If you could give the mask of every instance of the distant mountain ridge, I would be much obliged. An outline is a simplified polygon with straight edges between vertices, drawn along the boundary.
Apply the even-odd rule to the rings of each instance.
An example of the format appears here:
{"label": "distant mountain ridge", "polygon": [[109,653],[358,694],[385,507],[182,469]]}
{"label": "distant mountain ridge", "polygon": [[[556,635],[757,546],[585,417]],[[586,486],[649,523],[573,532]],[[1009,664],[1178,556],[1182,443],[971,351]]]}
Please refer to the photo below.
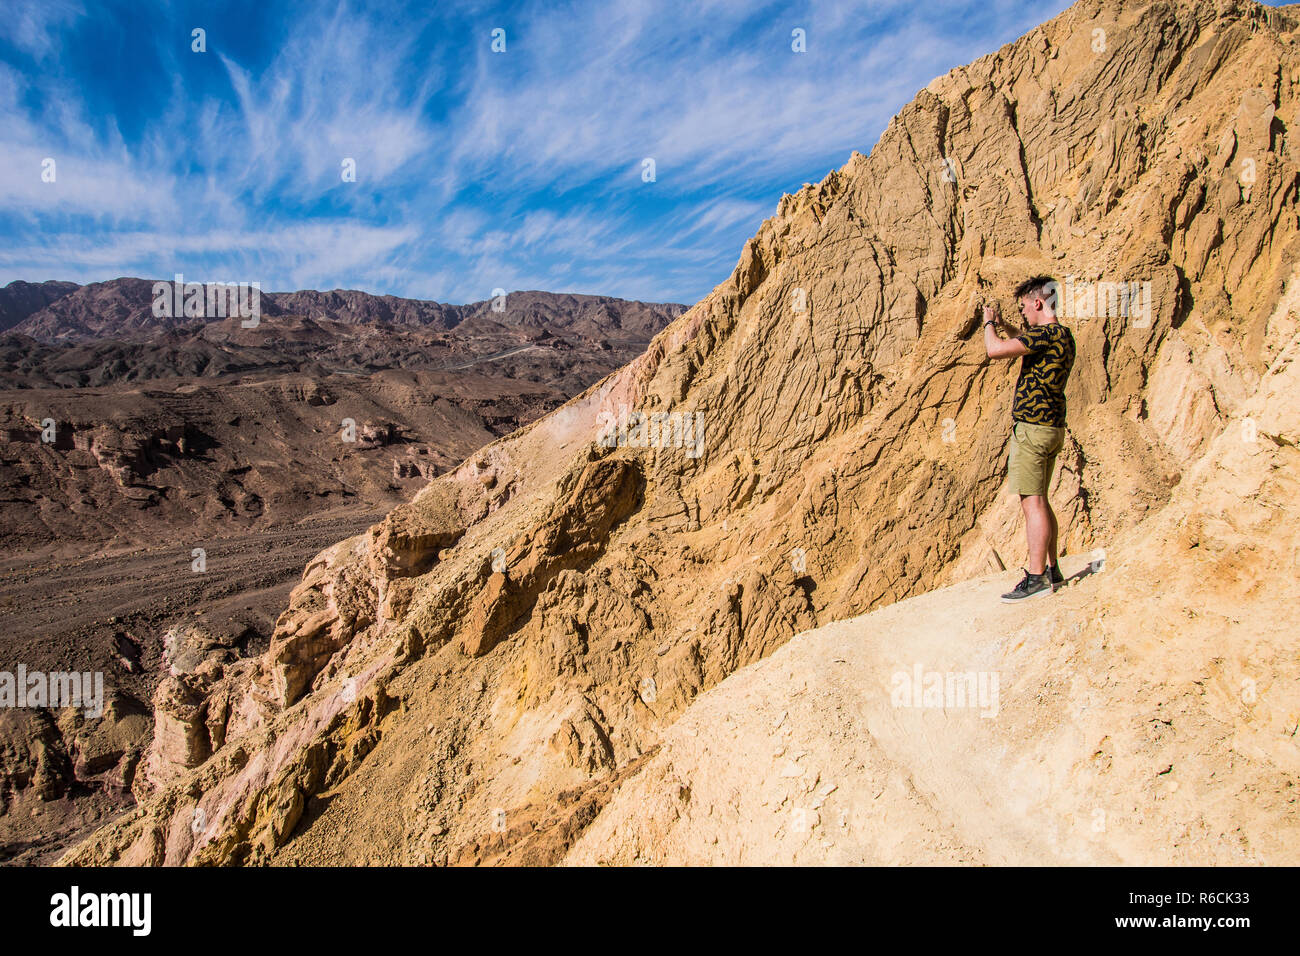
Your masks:
{"label": "distant mountain ridge", "polygon": [[16,279],[0,289],[0,332],[6,331],[57,300],[81,288],[76,283],[54,280],[34,283]]}
{"label": "distant mountain ridge", "polygon": [[[348,290],[301,290],[294,292],[261,292],[260,303],[262,316],[295,315],[353,325],[395,325],[450,330],[471,319],[486,318],[498,324],[543,327],[551,325],[645,341],[687,308],[678,303],[648,303],[603,296],[530,290],[507,293],[501,311],[494,311],[495,298],[459,305]],[[205,321],[186,316],[155,317],[153,307],[155,282],[171,280],[124,277],[82,286],[53,280],[39,284],[16,281],[0,290],[0,332],[8,330],[46,343],[146,336]]]}

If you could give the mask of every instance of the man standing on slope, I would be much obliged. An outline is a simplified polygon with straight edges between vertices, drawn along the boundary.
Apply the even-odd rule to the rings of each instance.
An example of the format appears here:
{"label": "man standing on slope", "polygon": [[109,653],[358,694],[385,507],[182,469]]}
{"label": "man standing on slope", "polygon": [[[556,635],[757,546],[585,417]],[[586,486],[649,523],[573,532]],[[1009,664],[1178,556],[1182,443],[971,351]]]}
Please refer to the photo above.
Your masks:
{"label": "man standing on slope", "polygon": [[989,358],[1022,358],[1014,397],[1008,466],[1008,481],[1011,492],[1019,494],[1026,524],[1028,563],[1023,580],[1011,591],[1002,595],[1002,601],[1010,603],[1052,592],[1065,581],[1059,569],[1057,549],[1058,523],[1047,497],[1055,462],[1064,442],[1066,418],[1065,386],[1075,358],[1075,344],[1071,331],[1056,320],[1058,285],[1050,276],[1037,276],[1023,282],[1015,291],[1027,328],[1016,338],[1002,339],[994,328],[1001,321],[1000,306],[984,306],[984,338]]}

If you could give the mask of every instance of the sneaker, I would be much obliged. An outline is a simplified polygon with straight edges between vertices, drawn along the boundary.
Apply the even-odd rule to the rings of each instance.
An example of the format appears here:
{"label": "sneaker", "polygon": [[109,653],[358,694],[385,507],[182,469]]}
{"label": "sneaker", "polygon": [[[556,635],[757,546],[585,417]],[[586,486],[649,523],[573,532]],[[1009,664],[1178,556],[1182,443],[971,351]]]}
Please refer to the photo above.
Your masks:
{"label": "sneaker", "polygon": [[1025,577],[1013,590],[1002,595],[1002,602],[1007,603],[1014,603],[1018,601],[1042,595],[1051,594],[1054,590],[1048,573],[1034,574],[1025,571]]}
{"label": "sneaker", "polygon": [[1047,572],[1050,576],[1050,578],[1053,589],[1059,588],[1065,584],[1065,579],[1062,574],[1058,565],[1053,565],[1049,564],[1047,567]]}

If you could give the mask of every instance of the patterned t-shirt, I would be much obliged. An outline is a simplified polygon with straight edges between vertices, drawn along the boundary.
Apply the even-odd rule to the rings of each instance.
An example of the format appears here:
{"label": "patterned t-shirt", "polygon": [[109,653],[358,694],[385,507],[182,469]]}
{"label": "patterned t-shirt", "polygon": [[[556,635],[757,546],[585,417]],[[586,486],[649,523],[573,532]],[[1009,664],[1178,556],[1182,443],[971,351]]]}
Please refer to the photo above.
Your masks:
{"label": "patterned t-shirt", "polygon": [[1012,415],[1013,420],[1022,423],[1064,427],[1066,422],[1065,385],[1075,360],[1075,345],[1071,330],[1058,322],[1039,326],[1032,326],[1017,337],[1030,351],[1022,357],[1020,371],[1016,386]]}

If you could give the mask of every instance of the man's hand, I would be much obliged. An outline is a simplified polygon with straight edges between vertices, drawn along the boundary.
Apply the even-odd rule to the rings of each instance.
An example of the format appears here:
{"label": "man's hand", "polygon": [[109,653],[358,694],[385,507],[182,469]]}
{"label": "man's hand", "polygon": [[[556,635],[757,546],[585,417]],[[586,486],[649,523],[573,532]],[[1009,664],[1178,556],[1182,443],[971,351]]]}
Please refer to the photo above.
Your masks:
{"label": "man's hand", "polygon": [[1001,323],[1000,305],[996,303],[984,306],[983,312],[984,318],[984,335],[987,355],[991,358],[1014,358],[1028,354],[1028,350],[1023,343],[1016,338],[1004,339],[998,335],[997,328]]}

